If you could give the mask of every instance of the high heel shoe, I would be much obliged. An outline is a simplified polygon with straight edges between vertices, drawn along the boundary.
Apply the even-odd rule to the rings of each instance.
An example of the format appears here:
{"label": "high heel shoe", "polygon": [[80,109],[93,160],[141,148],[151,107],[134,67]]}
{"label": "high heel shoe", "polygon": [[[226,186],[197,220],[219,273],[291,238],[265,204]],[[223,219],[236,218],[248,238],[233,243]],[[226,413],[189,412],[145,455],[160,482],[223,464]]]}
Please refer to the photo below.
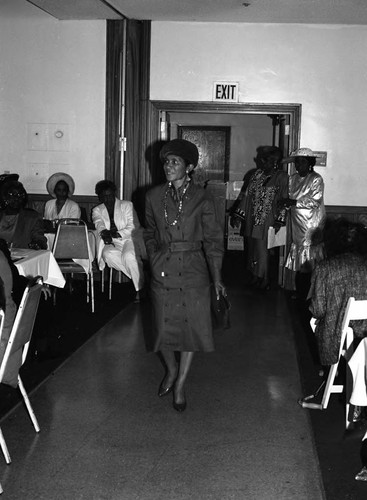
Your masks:
{"label": "high heel shoe", "polygon": [[158,394],[159,397],[163,397],[167,395],[171,392],[172,392],[174,386],[174,382],[171,386],[165,388],[163,384],[166,379],[166,376],[162,381],[159,387]]}
{"label": "high heel shoe", "polygon": [[178,403],[175,401],[175,397],[173,397],[173,407],[176,411],[181,412],[185,411],[187,404],[186,399],[186,397],[182,403]]}

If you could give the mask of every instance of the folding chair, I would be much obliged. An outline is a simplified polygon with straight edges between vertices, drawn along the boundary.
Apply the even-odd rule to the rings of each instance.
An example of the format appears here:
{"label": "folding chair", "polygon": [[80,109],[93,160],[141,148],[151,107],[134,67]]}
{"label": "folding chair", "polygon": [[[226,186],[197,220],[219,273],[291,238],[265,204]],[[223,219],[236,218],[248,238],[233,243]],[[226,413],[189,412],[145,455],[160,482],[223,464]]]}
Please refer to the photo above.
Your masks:
{"label": "folding chair", "polygon": [[[92,259],[89,246],[88,231],[87,227],[84,221],[77,219],[60,219],[58,223],[58,227],[52,251],[62,273],[71,275],[71,277],[75,274],[86,274],[87,278],[87,303],[91,302],[92,314],[94,311],[94,285]],[[54,294],[54,302],[56,297],[56,288]]]}
{"label": "folding chair", "polygon": [[1,340],[1,336],[4,322],[4,312],[2,308],[0,308],[0,338]]}
{"label": "folding chair", "polygon": [[[9,338],[6,343],[6,347],[3,358],[0,365],[0,383],[4,383],[19,388],[28,412],[36,432],[40,432],[40,428],[19,373],[19,370],[24,363],[26,359],[32,334],[39,303],[43,282],[43,278],[39,276],[30,280],[25,290],[15,318]],[[0,445],[5,458],[6,463],[10,464],[11,458],[3,435],[0,429]]]}
{"label": "folding chair", "polygon": [[[0,308],[0,340],[1,338],[4,321],[4,313],[3,309]],[[0,439],[1,447],[3,450],[3,445],[5,442],[5,448],[6,446],[5,440],[0,427]],[[3,492],[3,489],[1,483],[0,484],[0,494],[4,493]]]}
{"label": "folding chair", "polygon": [[[4,312],[2,308],[0,308],[0,339],[1,339],[4,322]],[[6,449],[7,450],[5,439],[2,432],[1,427],[0,429],[0,443],[2,450]],[[0,493],[2,493],[2,488],[0,484]],[[4,454],[4,455],[6,459],[5,452]]]}
{"label": "folding chair", "polygon": [[[342,393],[344,389],[346,393],[346,400],[345,419],[346,429],[348,429],[351,422],[349,420],[349,389],[346,384],[336,384],[335,379],[342,356],[348,361],[353,352],[353,330],[349,325],[352,320],[362,320],[367,319],[367,300],[355,300],[352,296],[348,301],[343,320],[338,360],[335,364],[331,365],[326,383],[324,381],[314,395],[305,397],[299,400],[302,407],[306,408],[323,410],[327,408],[331,394],[334,393]],[[325,385],[321,404],[316,404],[309,401],[315,397],[324,385]],[[315,325],[315,319],[311,318],[311,326],[314,331]]]}

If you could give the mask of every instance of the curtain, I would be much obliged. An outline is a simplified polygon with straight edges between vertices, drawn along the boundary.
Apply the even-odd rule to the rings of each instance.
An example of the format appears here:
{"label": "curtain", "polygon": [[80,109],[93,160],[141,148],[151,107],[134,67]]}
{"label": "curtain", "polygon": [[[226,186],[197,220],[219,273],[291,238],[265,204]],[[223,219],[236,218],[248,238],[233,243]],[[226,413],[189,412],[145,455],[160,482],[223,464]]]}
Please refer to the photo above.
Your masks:
{"label": "curtain", "polygon": [[[141,220],[143,219],[145,191],[151,186],[151,175],[146,152],[149,145],[149,125],[148,121],[149,99],[150,40],[150,21],[144,21],[126,20],[126,24],[125,83],[125,124],[126,151],[124,155],[123,190],[120,194],[121,198],[133,201],[135,207]],[[121,109],[120,94],[122,86],[121,55],[124,49],[124,21],[107,21],[107,60],[106,123],[106,157],[105,169],[106,177],[114,181],[119,187],[121,174],[120,165],[119,137]]]}

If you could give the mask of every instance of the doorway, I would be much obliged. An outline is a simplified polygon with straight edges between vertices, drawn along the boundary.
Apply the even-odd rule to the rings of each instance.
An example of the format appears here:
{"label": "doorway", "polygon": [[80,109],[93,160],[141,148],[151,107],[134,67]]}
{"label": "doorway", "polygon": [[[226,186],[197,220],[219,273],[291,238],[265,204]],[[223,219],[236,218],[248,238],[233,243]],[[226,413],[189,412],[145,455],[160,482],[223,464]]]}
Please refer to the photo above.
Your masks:
{"label": "doorway", "polygon": [[[228,104],[220,104],[208,102],[151,101],[150,100],[149,118],[149,126],[147,143],[153,145],[157,143],[178,137],[178,126],[231,126],[231,132],[229,180],[239,180],[244,175],[246,171],[254,167],[253,160],[258,145],[271,144],[279,146],[284,156],[299,146],[300,136],[301,104],[254,104],[250,103]],[[161,167],[154,147],[151,147],[149,160],[152,185],[161,180]],[[246,125],[246,128],[250,135],[250,147],[246,150],[244,143],[237,131],[237,139],[234,131],[245,121],[251,124],[256,122],[256,126]]]}
{"label": "doorway", "polygon": [[[164,101],[151,101],[150,112],[151,118],[149,139],[151,144],[179,137],[180,127],[187,126],[203,127],[216,126],[221,127],[230,126],[231,132],[231,140],[229,154],[229,168],[227,181],[221,183],[217,181],[209,182],[207,187],[213,190],[214,196],[217,203],[217,211],[225,232],[227,248],[228,249],[229,234],[228,213],[230,208],[240,191],[245,173],[255,167],[253,159],[256,155],[256,147],[263,145],[274,145],[279,147],[285,156],[298,147],[300,142],[301,104],[229,104]],[[162,168],[156,157],[150,159],[152,180],[153,185],[159,177]],[[282,272],[286,249],[282,246],[279,251],[278,282],[282,283]],[[243,245],[241,237],[238,245]],[[232,132],[238,127],[237,134]],[[242,133],[245,128],[247,133]]]}

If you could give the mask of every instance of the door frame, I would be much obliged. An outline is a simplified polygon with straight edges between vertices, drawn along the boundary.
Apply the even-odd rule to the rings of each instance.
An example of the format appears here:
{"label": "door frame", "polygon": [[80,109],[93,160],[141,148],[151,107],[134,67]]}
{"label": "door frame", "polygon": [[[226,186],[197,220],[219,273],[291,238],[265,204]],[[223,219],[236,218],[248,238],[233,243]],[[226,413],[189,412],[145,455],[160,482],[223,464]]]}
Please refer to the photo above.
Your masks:
{"label": "door frame", "polygon": [[[286,140],[284,146],[288,147],[288,151],[283,151],[284,155],[300,147],[301,123],[301,119],[302,105],[297,103],[223,103],[184,101],[161,101],[151,100],[149,104],[149,121],[147,124],[145,140],[146,144],[150,144],[149,154],[146,155],[146,159],[149,163],[150,167],[151,184],[155,184],[161,181],[161,173],[162,169],[159,159],[159,151],[162,145],[161,132],[161,117],[170,112],[178,113],[183,112],[187,113],[242,114],[289,115],[289,134],[284,133],[288,140],[288,145]],[[285,257],[285,249],[283,246],[279,258],[279,273],[278,278],[279,284],[283,285],[283,269]]]}
{"label": "door frame", "polygon": [[[163,114],[172,112],[224,114],[245,114],[284,115],[289,115],[289,151],[283,153],[289,153],[300,146],[301,118],[302,105],[297,103],[222,103],[187,101],[166,101],[150,100],[149,113],[149,126],[147,130],[146,144],[151,144],[150,154],[145,157],[150,162],[151,181],[153,185],[160,177],[161,166],[157,158],[157,152],[161,146],[161,127],[160,118]],[[157,149],[153,146],[157,143]]]}

